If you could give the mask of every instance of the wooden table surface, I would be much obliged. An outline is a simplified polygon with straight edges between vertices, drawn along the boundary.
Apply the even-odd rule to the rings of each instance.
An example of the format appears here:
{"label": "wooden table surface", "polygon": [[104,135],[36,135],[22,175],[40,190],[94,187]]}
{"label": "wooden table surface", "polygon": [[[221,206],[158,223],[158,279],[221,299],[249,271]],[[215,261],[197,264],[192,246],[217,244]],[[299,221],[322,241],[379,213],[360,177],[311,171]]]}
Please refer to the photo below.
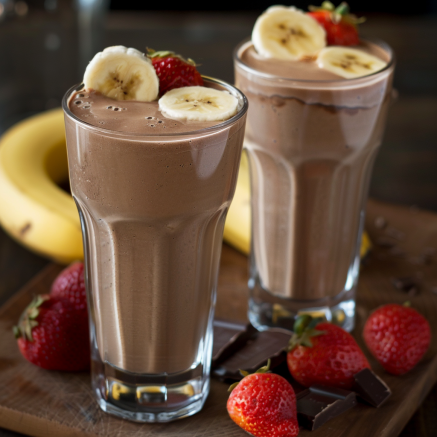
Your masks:
{"label": "wooden table surface", "polygon": [[[371,188],[372,195],[384,200],[437,210],[437,118],[437,17],[410,17],[382,16],[369,18],[362,31],[366,36],[382,38],[392,46],[397,56],[397,66],[394,85],[399,92],[399,98],[393,105],[389,114],[383,146],[376,162]],[[173,49],[200,62],[202,73],[213,75],[232,82],[233,76],[231,53],[237,43],[249,36],[256,15],[244,14],[207,14],[111,13],[107,20],[105,45],[123,44],[141,49],[147,46],[157,49]],[[31,253],[13,241],[0,230],[0,303],[4,302],[49,262]],[[437,388],[434,387],[419,409],[401,433],[402,437],[429,437],[437,435]],[[11,437],[19,434],[0,429],[0,437]],[[242,311],[228,302],[226,307],[231,311]],[[226,262],[234,263],[232,255]]]}
{"label": "wooden table surface", "polygon": [[[358,289],[356,327],[353,333],[362,350],[366,353],[374,371],[388,383],[394,394],[383,407],[376,409],[362,404],[333,420],[315,432],[302,430],[300,436],[347,437],[351,435],[366,437],[397,437],[437,380],[437,342],[435,338],[425,356],[414,370],[400,377],[387,374],[365,348],[361,334],[365,320],[373,309],[386,302],[402,303],[406,299],[429,319],[433,331],[437,332],[437,253],[437,214],[369,200],[367,211],[366,229],[375,245],[363,263]],[[145,436],[216,437],[223,436],[242,437],[245,433],[231,422],[226,412],[227,384],[212,380],[210,396],[202,412],[190,418],[170,424],[140,425],[111,417],[100,411],[93,397],[87,373],[50,372],[29,364],[21,357],[12,334],[12,327],[34,294],[46,293],[61,267],[51,264],[39,274],[19,293],[0,309],[0,387],[0,425],[37,437],[104,437]],[[219,318],[247,321],[247,257],[224,244],[219,278],[216,314]],[[419,293],[411,297],[393,286],[392,277],[409,276],[418,280]],[[418,422],[423,425],[423,431],[417,428],[417,421],[413,418],[402,435],[430,435],[436,419]],[[388,224],[384,230],[375,225],[376,218],[384,217]],[[378,244],[382,239],[391,241],[392,246]],[[426,400],[425,405],[432,409],[430,402]],[[284,376],[290,377],[284,368]],[[5,430],[3,435],[12,435]]]}

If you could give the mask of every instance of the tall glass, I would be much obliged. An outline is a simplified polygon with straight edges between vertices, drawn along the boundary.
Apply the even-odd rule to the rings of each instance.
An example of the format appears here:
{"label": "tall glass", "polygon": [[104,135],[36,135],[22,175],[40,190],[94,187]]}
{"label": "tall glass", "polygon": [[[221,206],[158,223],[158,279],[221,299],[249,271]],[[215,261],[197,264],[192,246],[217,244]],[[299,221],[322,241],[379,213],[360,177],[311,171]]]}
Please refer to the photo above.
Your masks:
{"label": "tall glass", "polygon": [[245,143],[250,169],[252,201],[252,241],[251,245],[249,319],[260,331],[275,326],[291,329],[297,314],[306,313],[325,317],[351,331],[354,325],[355,299],[360,262],[359,251],[364,221],[365,205],[373,163],[381,143],[389,100],[394,66],[392,53],[389,47],[381,43],[376,45],[389,62],[383,70],[362,78],[333,80],[294,80],[259,71],[243,61],[242,54],[251,47],[251,42],[246,42],[237,47],[234,55],[236,86],[245,93],[250,103],[247,120]]}
{"label": "tall glass", "polygon": [[211,127],[195,131],[178,134],[146,135],[112,131],[91,125],[74,116],[68,106],[68,98],[77,87],[71,89],[63,99],[71,188],[81,218],[86,268],[86,282],[90,315],[92,359],[92,386],[100,406],[104,411],[132,420],[148,422],[164,422],[194,414],[200,410],[208,394],[212,343],[212,327],[223,232],[226,214],[234,193],[243,142],[247,103],[243,94],[228,84],[205,78],[206,85],[231,92],[240,102],[239,111],[234,117]]}

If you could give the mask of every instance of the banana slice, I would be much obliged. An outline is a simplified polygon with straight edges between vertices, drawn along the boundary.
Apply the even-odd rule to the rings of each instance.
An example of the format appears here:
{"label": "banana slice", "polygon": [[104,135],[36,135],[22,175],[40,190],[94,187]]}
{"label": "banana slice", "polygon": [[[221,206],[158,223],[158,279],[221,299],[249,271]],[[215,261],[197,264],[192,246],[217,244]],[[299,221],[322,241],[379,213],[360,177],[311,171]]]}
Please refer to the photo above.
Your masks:
{"label": "banana slice", "polygon": [[316,55],[320,50],[326,46],[326,33],[323,27],[315,20],[301,11],[293,7],[277,6],[272,6],[263,13],[256,21],[252,34],[252,41],[257,52],[263,57],[290,60],[297,60],[303,57]]}
{"label": "banana slice", "polygon": [[238,106],[238,102],[237,98],[227,92],[201,86],[191,86],[187,87],[183,87],[171,90],[162,96],[159,101],[159,107],[163,114],[171,118],[179,120],[202,121],[223,121],[230,118],[237,113]]}
{"label": "banana slice", "polygon": [[154,68],[150,60],[142,53],[135,49],[122,46],[113,46],[105,49],[101,52],[97,53],[88,65],[85,72],[83,81],[86,89],[92,89],[99,92],[108,97],[117,100],[133,100],[149,102],[154,100],[158,97],[159,89],[159,81]]}
{"label": "banana slice", "polygon": [[332,47],[327,47],[320,51],[316,61],[319,67],[345,78],[355,78],[369,75],[382,69],[388,64],[377,57],[356,49],[337,46],[330,46]]}

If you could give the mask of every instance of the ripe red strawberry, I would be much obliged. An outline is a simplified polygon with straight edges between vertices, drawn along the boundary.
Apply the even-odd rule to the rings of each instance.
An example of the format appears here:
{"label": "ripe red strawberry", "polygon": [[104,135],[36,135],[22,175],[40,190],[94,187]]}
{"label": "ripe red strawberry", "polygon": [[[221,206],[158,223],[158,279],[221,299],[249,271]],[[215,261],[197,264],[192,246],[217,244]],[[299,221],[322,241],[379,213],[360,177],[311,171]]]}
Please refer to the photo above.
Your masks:
{"label": "ripe red strawberry", "polygon": [[297,418],[295,393],[289,382],[279,375],[268,372],[269,364],[253,374],[241,371],[244,377],[240,382],[231,386],[232,392],[227,403],[227,410],[232,420],[243,429],[252,435],[258,437],[293,437],[298,435],[299,429]]}
{"label": "ripe red strawberry", "polygon": [[82,310],[86,311],[87,307],[86,295],[84,277],[84,266],[82,262],[77,262],[72,264],[60,273],[53,283],[50,294],[52,296],[70,301],[76,309]]}
{"label": "ripe red strawberry", "polygon": [[79,371],[88,369],[90,364],[90,354],[88,320],[86,312],[76,309],[69,301],[46,295],[35,298],[22,314],[18,326],[14,327],[14,332],[17,339],[19,348],[23,356],[32,363],[44,369],[70,371]]}
{"label": "ripe red strawberry", "polygon": [[148,56],[149,56],[159,79],[160,96],[173,89],[188,86],[203,86],[203,79],[199,72],[197,71],[195,62],[190,59],[186,60],[179,55],[169,51],[162,51],[156,52],[150,49]]}
{"label": "ripe red strawberry", "polygon": [[307,314],[298,318],[295,324],[294,333],[290,341],[287,357],[287,362],[291,375],[301,384],[308,387],[315,384],[320,384],[328,386],[351,389],[354,382],[354,375],[365,368],[370,368],[368,361],[352,336],[341,328],[333,324],[325,322],[320,323]]}
{"label": "ripe red strawberry", "polygon": [[386,371],[395,375],[401,375],[407,372],[416,366],[427,350],[429,346],[431,338],[431,331],[428,321],[419,313],[416,310],[405,305],[393,304],[389,304],[381,307],[374,311],[369,317],[366,322],[363,333],[364,339],[370,351],[377,359]]}
{"label": "ripe red strawberry", "polygon": [[323,26],[326,32],[327,40],[327,45],[338,45],[347,46],[359,44],[359,39],[357,25],[364,21],[349,13],[349,6],[344,2],[340,4],[336,9],[330,1],[323,2],[321,7],[310,7],[310,12],[306,13],[316,20]]}

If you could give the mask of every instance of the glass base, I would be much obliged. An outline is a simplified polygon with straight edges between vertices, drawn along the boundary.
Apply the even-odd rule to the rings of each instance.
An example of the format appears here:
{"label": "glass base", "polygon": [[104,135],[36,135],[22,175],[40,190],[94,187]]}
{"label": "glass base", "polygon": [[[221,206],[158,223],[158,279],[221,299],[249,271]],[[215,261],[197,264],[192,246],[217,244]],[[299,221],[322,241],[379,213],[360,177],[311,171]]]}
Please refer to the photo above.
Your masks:
{"label": "glass base", "polygon": [[314,301],[298,301],[274,296],[274,295],[262,288],[258,281],[254,285],[249,281],[250,293],[248,315],[250,321],[254,327],[261,331],[267,330],[271,328],[280,328],[292,331],[297,316],[304,314],[309,314],[315,317],[323,317],[328,321],[337,325],[349,332],[353,330],[355,321],[355,304],[356,284],[352,289],[343,292],[333,298]]}
{"label": "glass base", "polygon": [[129,420],[139,422],[167,422],[193,415],[201,410],[209,392],[210,382],[208,376],[203,373],[202,365],[181,373],[168,375],[164,374],[156,375],[133,374],[99,361],[93,361],[93,388],[100,408],[107,413]]}

